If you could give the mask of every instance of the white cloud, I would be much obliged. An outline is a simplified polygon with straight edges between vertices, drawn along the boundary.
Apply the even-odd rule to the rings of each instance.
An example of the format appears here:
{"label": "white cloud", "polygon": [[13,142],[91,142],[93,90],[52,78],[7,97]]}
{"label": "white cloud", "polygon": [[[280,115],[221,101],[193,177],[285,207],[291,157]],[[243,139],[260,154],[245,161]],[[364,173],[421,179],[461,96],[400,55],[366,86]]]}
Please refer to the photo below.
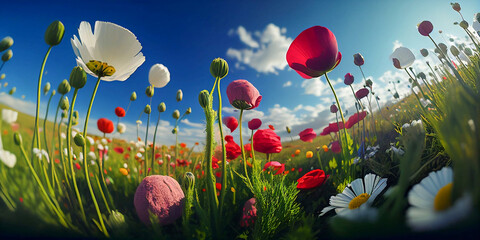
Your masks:
{"label": "white cloud", "polygon": [[284,83],[283,86],[283,87],[287,87],[292,86],[292,82],[290,81],[288,81]]}
{"label": "white cloud", "polygon": [[305,94],[309,95],[313,95],[318,97],[323,96],[330,91],[330,88],[326,81],[322,80],[319,78],[313,78],[311,79],[306,79],[302,81],[301,87],[305,89]]}
{"label": "white cloud", "polygon": [[395,40],[393,43],[392,53],[395,49],[396,49],[403,46],[403,45],[399,40]]}
{"label": "white cloud", "polygon": [[197,128],[205,128],[205,124],[203,123],[197,123],[191,122],[187,119],[183,119],[182,118],[181,123],[183,123],[189,126]]}
{"label": "white cloud", "polygon": [[239,26],[236,30],[229,30],[229,36],[238,35],[242,43],[248,46],[248,48],[239,49],[229,48],[226,53],[228,57],[235,59],[239,61],[234,65],[238,68],[242,68],[242,64],[250,67],[261,73],[269,73],[278,74],[278,70],[282,70],[287,66],[286,57],[286,53],[292,41],[292,39],[285,36],[286,28],[281,28],[271,23],[266,26],[263,32],[255,32],[254,37],[243,26]]}

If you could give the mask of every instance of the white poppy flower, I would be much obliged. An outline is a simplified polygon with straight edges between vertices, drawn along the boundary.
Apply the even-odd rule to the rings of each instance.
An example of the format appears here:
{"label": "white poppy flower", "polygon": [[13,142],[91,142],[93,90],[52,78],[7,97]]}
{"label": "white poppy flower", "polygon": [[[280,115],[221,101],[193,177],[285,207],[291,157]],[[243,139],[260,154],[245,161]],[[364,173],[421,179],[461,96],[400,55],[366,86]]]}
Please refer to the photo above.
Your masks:
{"label": "white poppy flower", "polygon": [[66,134],[62,132],[61,134],[60,134],[62,139],[66,139]]}
{"label": "white poppy flower", "polygon": [[17,119],[18,116],[18,112],[7,109],[2,109],[2,118],[6,123],[10,124],[14,123]]}
{"label": "white poppy flower", "polygon": [[395,66],[398,68],[404,69],[410,67],[413,63],[415,61],[415,57],[414,55],[408,48],[404,47],[400,47],[396,49],[395,50],[390,56],[390,58],[393,62],[394,59],[397,59],[399,62],[399,66]]}
{"label": "white poppy flower", "polygon": [[123,134],[126,130],[126,125],[122,123],[118,123],[117,127],[117,131],[121,134]]}
{"label": "white poppy flower", "polygon": [[1,149],[0,150],[0,161],[4,163],[4,164],[10,168],[12,168],[15,166],[17,159],[15,155],[8,151]]}
{"label": "white poppy flower", "polygon": [[88,155],[88,159],[92,160],[96,160],[96,154],[94,152],[90,151],[87,155]]}
{"label": "white poppy flower", "polygon": [[103,138],[102,137],[101,142],[103,145],[107,145],[108,143],[107,139]]}
{"label": "white poppy flower", "polygon": [[127,29],[113,23],[108,22],[96,21],[93,34],[91,26],[87,21],[81,22],[78,31],[79,39],[75,34],[71,40],[72,47],[77,57],[77,64],[83,68],[87,73],[95,77],[98,77],[97,73],[92,72],[87,66],[88,61],[98,61],[114,68],[113,73],[102,76],[102,80],[109,81],[124,81],[146,60],[141,52],[142,46],[133,33]]}
{"label": "white poppy flower", "polygon": [[81,151],[79,154],[79,158],[78,158],[81,163],[83,163],[84,157],[83,159],[83,154]]}
{"label": "white poppy flower", "polygon": [[155,64],[150,68],[149,75],[149,83],[156,88],[161,88],[167,85],[170,80],[170,73],[167,67],[166,67],[162,64]]}
{"label": "white poppy flower", "polygon": [[126,170],[128,168],[128,164],[126,163],[124,163],[123,166]]}
{"label": "white poppy flower", "polygon": [[90,144],[91,145],[93,145],[95,142],[93,138],[89,136],[86,137],[86,138]]}
{"label": "white poppy flower", "polygon": [[91,165],[95,165],[97,163],[93,160],[90,161]]}
{"label": "white poppy flower", "polygon": [[344,216],[348,214],[352,214],[351,211],[360,207],[365,203],[369,206],[373,203],[375,199],[385,188],[387,184],[387,179],[378,176],[370,173],[365,176],[364,179],[360,178],[355,180],[345,188],[343,192],[331,197],[329,202],[330,206],[324,208],[321,212],[320,216],[322,216],[331,210],[335,209],[336,213],[339,215]]}
{"label": "white poppy flower", "polygon": [[101,151],[105,149],[104,148],[103,145],[99,144],[97,145],[97,149]]}
{"label": "white poppy flower", "polygon": [[[49,164],[50,160],[50,159],[47,152],[43,149],[33,148],[33,152],[38,159],[43,159],[44,156],[46,160]],[[67,149],[65,147],[65,153]]]}
{"label": "white poppy flower", "polygon": [[449,226],[463,219],[469,215],[473,209],[471,196],[467,194],[464,195],[453,203],[451,201],[451,193],[453,182],[453,171],[450,167],[445,167],[436,172],[432,172],[418,184],[411,189],[408,195],[409,204],[412,205],[407,211],[406,219],[409,226],[416,231],[425,231],[438,229]]}

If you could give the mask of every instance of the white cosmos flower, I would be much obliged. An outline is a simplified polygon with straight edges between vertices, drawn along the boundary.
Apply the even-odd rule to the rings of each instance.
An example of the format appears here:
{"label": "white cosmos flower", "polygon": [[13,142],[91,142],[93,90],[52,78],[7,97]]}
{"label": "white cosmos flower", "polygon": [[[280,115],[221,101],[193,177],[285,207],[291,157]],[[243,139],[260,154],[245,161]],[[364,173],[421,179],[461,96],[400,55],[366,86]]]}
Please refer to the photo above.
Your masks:
{"label": "white cosmos flower", "polygon": [[399,47],[390,55],[390,59],[397,59],[399,62],[399,66],[402,70],[403,69],[407,68],[412,65],[415,60],[415,56],[414,55],[408,48],[404,47]]}
{"label": "white cosmos flower", "polygon": [[0,150],[0,161],[4,163],[4,164],[10,168],[12,168],[15,166],[17,159],[15,155],[8,151],[1,149]]}
{"label": "white cosmos flower", "polygon": [[156,88],[161,88],[167,85],[170,80],[170,73],[167,67],[166,67],[162,64],[155,64],[150,68],[149,75],[149,83]]}
{"label": "white cosmos flower", "polygon": [[90,75],[97,77],[86,65],[90,60],[100,61],[114,67],[116,72],[110,76],[101,77],[103,81],[124,81],[146,60],[141,52],[142,46],[133,33],[127,29],[113,23],[108,22],[96,21],[93,34],[91,26],[88,22],[82,21],[78,30],[79,39],[75,34],[71,40],[71,43],[76,56],[77,64],[83,68]]}
{"label": "white cosmos flower", "polygon": [[121,134],[123,134],[126,130],[126,125],[122,123],[118,123],[117,127],[117,131]]}
{"label": "white cosmos flower", "polygon": [[18,116],[18,112],[7,109],[2,109],[2,118],[6,123],[10,124],[14,123],[17,119]]}
{"label": "white cosmos flower", "polygon": [[321,212],[320,216],[322,216],[331,210],[335,209],[336,213],[339,215],[344,216],[348,214],[356,214],[358,211],[351,212],[366,203],[369,207],[373,203],[375,199],[385,188],[387,184],[387,179],[378,176],[370,173],[365,176],[364,179],[360,178],[355,180],[345,188],[343,192],[331,197],[329,202],[330,206],[324,208]]}
{"label": "white cosmos flower", "polygon": [[473,209],[471,196],[467,194],[464,195],[453,203],[451,201],[451,193],[453,182],[453,171],[450,167],[445,167],[436,172],[432,172],[418,184],[411,189],[408,195],[409,204],[412,205],[407,211],[407,223],[414,231],[424,231],[433,230],[446,227],[467,217]]}

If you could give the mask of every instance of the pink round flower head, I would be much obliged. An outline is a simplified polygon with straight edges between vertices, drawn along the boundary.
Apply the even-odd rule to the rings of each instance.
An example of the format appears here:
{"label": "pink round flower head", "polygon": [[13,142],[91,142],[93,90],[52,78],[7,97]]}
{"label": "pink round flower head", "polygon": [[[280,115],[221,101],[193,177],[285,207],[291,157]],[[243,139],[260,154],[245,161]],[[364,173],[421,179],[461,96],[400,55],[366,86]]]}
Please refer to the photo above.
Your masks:
{"label": "pink round flower head", "polygon": [[356,66],[360,66],[364,65],[364,60],[363,56],[359,53],[357,53],[353,55],[354,59],[354,63]]}
{"label": "pink round flower head", "polygon": [[340,153],[341,151],[341,147],[339,141],[335,141],[331,143],[331,148],[334,153]]}
{"label": "pink round flower head", "polygon": [[287,52],[286,57],[289,66],[297,72],[303,78],[308,79],[321,76],[331,71],[340,63],[342,55],[338,50],[337,41],[334,34],[327,28],[320,26],[314,26],[303,31],[293,40]]}
{"label": "pink round flower head", "polygon": [[331,113],[335,113],[338,112],[338,107],[334,104],[333,103],[330,107],[330,109]]}
{"label": "pink round flower head", "polygon": [[347,73],[344,77],[344,84],[349,85],[351,85],[354,81],[354,77],[351,73]]}
{"label": "pink round flower head", "polygon": [[356,98],[360,100],[361,99],[365,97],[369,94],[369,90],[366,88],[361,88],[363,89],[359,89],[355,94]]}
{"label": "pink round flower head", "polygon": [[161,225],[169,225],[182,216],[184,200],[184,194],[178,182],[174,179],[168,176],[156,175],[152,175],[143,179],[139,186],[137,187],[134,198],[134,204],[137,214],[142,222],[147,225],[151,225],[149,214],[150,213],[157,217]]}
{"label": "pink round flower head", "polygon": [[418,26],[418,30],[421,35],[425,36],[429,36],[429,35],[433,30],[433,26],[431,22],[429,21],[422,21]]}
{"label": "pink round flower head", "polygon": [[259,92],[251,83],[246,80],[235,80],[228,85],[227,90],[227,94],[230,104],[234,107],[238,109],[248,110],[256,108],[260,103],[262,97]]}
{"label": "pink round flower head", "polygon": [[255,219],[256,221],[257,214],[257,210],[255,206],[256,200],[255,198],[252,198],[247,201],[246,201],[242,210],[242,218],[240,224],[243,227],[247,227],[254,224]]}
{"label": "pink round flower head", "polygon": [[305,142],[313,142],[313,138],[314,140],[316,136],[316,134],[313,129],[314,128],[308,128],[299,133],[300,139]]}
{"label": "pink round flower head", "polygon": [[262,124],[262,121],[260,119],[256,118],[252,119],[248,122],[248,128],[251,130],[255,130],[259,128]]}

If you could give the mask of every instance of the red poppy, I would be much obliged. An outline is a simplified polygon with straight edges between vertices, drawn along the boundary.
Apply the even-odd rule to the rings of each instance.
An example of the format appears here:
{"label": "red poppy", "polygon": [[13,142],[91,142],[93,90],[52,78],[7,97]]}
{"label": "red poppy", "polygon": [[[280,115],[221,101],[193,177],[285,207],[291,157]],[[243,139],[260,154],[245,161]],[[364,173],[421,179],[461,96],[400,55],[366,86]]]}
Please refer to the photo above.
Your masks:
{"label": "red poppy", "polygon": [[81,167],[79,163],[75,163],[75,166],[78,171],[79,169],[80,171]]}
{"label": "red poppy", "polygon": [[338,122],[333,123],[330,123],[328,127],[329,127],[330,132],[339,132],[339,130],[344,129],[344,125],[343,122]]}
{"label": "red poppy", "polygon": [[221,178],[222,174],[219,170],[218,172],[215,173],[215,175],[217,178]]}
{"label": "red poppy", "polygon": [[339,141],[335,141],[331,143],[331,150],[335,153],[340,153],[341,151],[341,147]]}
{"label": "red poppy", "polygon": [[330,125],[329,125],[325,127],[320,134],[322,136],[328,135],[332,132],[330,128]]}
{"label": "red poppy", "polygon": [[418,30],[421,35],[425,36],[429,36],[429,35],[433,30],[433,24],[429,21],[422,21],[418,26]]}
{"label": "red poppy", "polygon": [[282,164],[276,161],[269,161],[271,162],[267,162],[264,166],[263,171],[265,171],[270,167],[271,167],[276,171],[275,175],[278,175],[284,172],[285,168],[285,164]]}
{"label": "red poppy", "polygon": [[55,159],[54,161],[57,165],[58,163],[59,165],[60,161],[59,159]]}
{"label": "red poppy", "polygon": [[186,148],[187,147],[186,143],[180,143],[180,147],[182,148]]}
{"label": "red poppy", "polygon": [[161,157],[163,155],[160,153],[156,153],[155,155],[155,159],[157,159]]}
{"label": "red poppy", "polygon": [[300,139],[305,142],[313,142],[313,138],[314,140],[316,136],[316,134],[313,129],[314,128],[308,128],[299,133]]}
{"label": "red poppy", "polygon": [[360,100],[361,99],[365,97],[369,94],[369,90],[366,88],[361,88],[363,89],[359,89],[355,94],[356,98]]}
{"label": "red poppy", "polygon": [[120,117],[125,117],[126,112],[125,111],[123,108],[119,107],[118,107],[116,108],[115,109],[115,113],[118,117],[122,118]]}
{"label": "red poppy", "polygon": [[[212,156],[212,168],[215,169],[219,168],[218,161],[218,159]],[[201,165],[199,163],[196,167],[196,169],[200,169]]]}
{"label": "red poppy", "polygon": [[216,189],[220,191],[222,187],[221,183],[216,183]]}
{"label": "red poppy", "polygon": [[298,168],[298,172],[302,172],[303,170],[303,168]]}
{"label": "red poppy", "polygon": [[349,129],[356,124],[361,121],[366,117],[367,113],[366,111],[361,111],[363,112],[356,113],[349,117],[349,118],[345,125],[347,129]]}
{"label": "red poppy", "polygon": [[182,159],[177,159],[176,161],[178,166],[185,167],[183,166],[188,166],[189,164],[190,163],[186,160]]}
{"label": "red poppy", "polygon": [[236,118],[232,116],[228,116],[223,118],[223,122],[231,131],[232,133],[238,126],[238,122]]}
{"label": "red poppy", "polygon": [[311,189],[319,186],[323,184],[329,176],[330,175],[325,175],[324,171],[319,169],[315,169],[307,173],[296,181],[298,182],[297,186],[297,189]]}
{"label": "red poppy", "polygon": [[349,85],[351,85],[354,81],[354,77],[351,73],[347,73],[344,77],[344,84]]}
{"label": "red poppy", "polygon": [[248,128],[251,130],[255,130],[259,128],[262,124],[262,121],[260,119],[256,118],[252,119],[248,122]]}
{"label": "red poppy", "polygon": [[287,52],[286,57],[289,66],[297,72],[301,76],[306,79],[318,77],[332,70],[340,63],[342,55],[338,50],[338,47],[336,39],[333,33],[327,28],[320,26],[315,26],[305,30],[297,36],[290,46]]}
{"label": "red poppy", "polygon": [[227,135],[225,138],[226,143],[227,142],[225,146],[226,148],[227,155],[227,159],[233,160],[237,158],[240,154],[241,156],[241,149],[238,144],[234,142],[233,138],[231,135]]}
{"label": "red poppy", "polygon": [[251,154],[252,148],[250,143],[244,145],[244,150],[246,151],[246,155],[250,156],[251,158],[252,156],[252,152]]}
{"label": "red poppy", "polygon": [[254,150],[263,153],[277,153],[281,152],[282,148],[281,139],[275,132],[270,129],[264,129],[262,130],[257,130],[254,135],[253,138],[253,144]]}
{"label": "red poppy", "polygon": [[274,126],[272,125],[268,125],[269,129],[274,130],[275,130]]}
{"label": "red poppy", "polygon": [[116,147],[115,146],[114,151],[120,154],[123,154],[124,153],[124,149],[121,147]]}
{"label": "red poppy", "polygon": [[114,125],[112,121],[108,119],[104,118],[99,118],[97,122],[97,126],[100,131],[106,134],[108,133],[112,133],[114,130]]}

